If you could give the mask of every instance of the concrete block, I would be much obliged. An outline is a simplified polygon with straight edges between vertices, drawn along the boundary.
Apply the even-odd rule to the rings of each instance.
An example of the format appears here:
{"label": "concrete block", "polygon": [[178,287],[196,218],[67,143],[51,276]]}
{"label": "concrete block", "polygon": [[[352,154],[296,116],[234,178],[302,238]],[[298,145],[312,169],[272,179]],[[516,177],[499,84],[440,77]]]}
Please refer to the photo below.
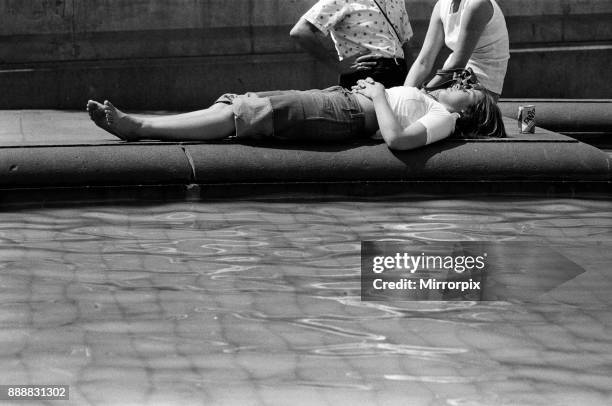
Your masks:
{"label": "concrete block", "polygon": [[135,0],[127,2],[88,0],[75,2],[75,32],[107,32],[134,31],[156,29],[178,29],[239,27],[248,26],[251,18],[249,3],[241,0]]}
{"label": "concrete block", "polygon": [[506,124],[513,136],[500,140],[449,140],[412,151],[390,151],[385,144],[364,144],[360,142],[344,145],[263,145],[225,144],[185,145],[194,165],[196,182],[201,184],[267,182],[409,181],[547,181],[599,181],[612,179],[610,160],[607,155],[598,149],[566,137],[540,129],[533,135],[520,135],[509,127],[515,121],[508,119]]}
{"label": "concrete block", "polygon": [[580,45],[580,42],[588,43],[603,42],[608,42],[612,40],[612,27],[610,23],[612,19],[612,13],[602,14],[568,15],[540,15],[506,16],[506,21],[510,38],[511,48],[520,48],[528,46],[551,46],[555,44],[559,46],[567,46],[569,42],[576,42],[572,45]]}
{"label": "concrete block", "polygon": [[[58,33],[42,35],[0,36],[0,59],[7,63],[40,66],[40,62],[53,61],[65,61],[69,63],[75,61],[108,60],[112,62],[121,59],[184,57],[184,58],[211,55],[253,54],[253,43],[261,34],[251,32],[248,27],[225,28],[185,29],[154,29],[134,31],[99,32],[86,32],[75,35],[64,33]],[[282,48],[275,44],[270,50],[281,51],[296,48],[289,38],[284,41],[275,41],[282,43]],[[278,38],[280,34],[277,29],[262,29],[264,36],[273,36]],[[267,43],[274,44],[273,40],[267,39]],[[288,37],[286,30],[281,36]]]}
{"label": "concrete block", "polygon": [[[288,36],[290,26],[317,0],[170,0],[137,0],[129,2],[90,0],[61,0],[53,2],[20,2],[0,0],[0,60],[3,64],[0,74],[0,108],[81,108],[83,100],[92,97],[106,97],[121,100],[123,105],[136,109],[191,109],[205,106],[221,92],[291,88],[321,88],[336,83],[336,75],[305,55]],[[610,98],[610,72],[607,68],[612,40],[612,1],[552,0],[534,1],[508,0],[500,3],[506,14],[513,51],[504,92],[505,97],[534,98]],[[411,59],[415,58],[420,49],[435,0],[406,1],[415,32]],[[576,45],[569,50],[565,49],[569,42]],[[327,49],[333,53],[330,41]]]}
{"label": "concrete block", "polygon": [[540,0],[536,1],[528,0],[500,0],[498,3],[506,16],[532,16],[536,15],[587,14],[597,14],[612,13],[612,3],[607,0]]}
{"label": "concrete block", "polygon": [[57,64],[33,71],[16,71],[9,74],[0,75],[0,85],[5,90],[0,97],[0,108],[44,108],[81,109],[87,99],[109,99],[126,109],[143,110],[186,110],[207,107],[220,95],[227,92],[242,93],[249,91],[298,88],[302,89],[325,87],[336,83],[336,76],[309,57],[302,54],[288,54],[271,56],[225,57],[156,60],[148,61],[119,61],[104,63],[87,63]]}
{"label": "concrete block", "polygon": [[0,0],[0,35],[50,34],[53,33],[68,33],[72,30],[73,14],[72,0],[48,1],[22,1]]}
{"label": "concrete block", "polygon": [[80,146],[0,148],[0,174],[0,187],[9,188],[60,186],[102,186],[174,184],[192,184],[192,171],[184,152],[179,146],[170,144],[166,145],[124,145],[118,144],[110,146]]}
{"label": "concrete block", "polygon": [[[578,43],[592,41],[595,43],[609,43],[612,39],[612,13],[609,9],[608,12],[595,13],[591,14],[569,14],[564,16],[563,21],[563,36],[562,40],[567,42]],[[611,4],[612,2],[607,2]]]}
{"label": "concrete block", "polygon": [[506,17],[506,21],[509,35],[511,39],[511,48],[517,47],[523,44],[554,43],[559,42],[563,40],[563,18],[552,18],[551,16],[531,15],[516,17],[518,16]]}
{"label": "concrete block", "polygon": [[[227,92],[240,93],[259,90],[324,88],[337,82],[336,74],[304,54],[277,54],[262,56],[254,55],[250,56],[132,60],[46,64],[34,69],[7,71],[0,75],[0,85],[3,89],[0,99],[0,109],[24,108],[81,109],[86,99],[111,99],[124,108],[136,110],[187,110],[205,107],[221,94]],[[612,57],[612,49],[574,49],[549,52],[545,49],[512,52],[502,97],[513,98],[612,98],[612,82],[607,63]]]}
{"label": "concrete block", "polygon": [[257,1],[252,8],[252,17],[251,22],[254,27],[267,26],[290,25],[294,24],[316,1],[290,0],[268,0],[266,1]]}
{"label": "concrete block", "polygon": [[[126,2],[87,0],[61,0],[54,2],[16,2],[1,0],[0,7],[4,12],[0,16],[0,59],[5,63],[29,63],[45,61],[167,57],[292,52],[297,49],[288,37],[288,31],[302,13],[314,4],[315,0],[235,0],[181,1],[139,0]],[[612,27],[609,23],[612,13],[610,2],[585,2],[581,0],[528,2],[515,0],[500,2],[506,13],[512,46],[548,42],[612,40]],[[420,48],[435,1],[406,1],[415,33],[414,44]]]}
{"label": "concrete block", "polygon": [[612,60],[612,48],[608,47],[585,49],[578,48],[517,50],[512,51],[502,95],[508,98],[536,98],[605,99],[612,98],[612,76],[608,67],[608,61]]}
{"label": "concrete block", "polygon": [[[519,135],[513,119],[506,119],[510,137],[506,139],[478,140],[446,140],[417,150],[401,152],[389,150],[383,142],[359,141],[346,144],[296,144],[280,141],[232,143],[228,141],[213,143],[124,143],[101,139],[99,144],[63,145],[42,145],[35,140],[29,140],[26,146],[0,147],[0,188],[83,187],[154,185],[188,185],[196,183],[206,185],[261,183],[293,184],[301,182],[329,183],[372,182],[440,182],[453,181],[469,183],[480,182],[599,182],[612,180],[611,161],[604,152],[570,138],[538,128],[535,134]],[[55,116],[57,121],[64,121],[66,126],[73,124],[86,133],[84,114],[72,114],[68,117]],[[31,125],[37,125],[37,117],[29,116],[26,121]],[[61,131],[64,125],[41,131]],[[96,128],[89,122],[89,132]]]}
{"label": "concrete block", "polygon": [[5,147],[41,146],[45,145],[49,146],[68,145],[98,145],[102,143],[117,143],[117,138],[103,130],[93,126],[83,106],[81,112],[74,112],[51,110],[0,110],[0,146]]}
{"label": "concrete block", "polygon": [[611,180],[610,163],[606,154],[585,144],[544,142],[481,142],[447,141],[413,151],[395,152],[388,149],[385,144],[371,145],[356,144],[340,146],[309,146],[305,145],[273,147],[260,147],[245,145],[190,145],[186,148],[194,161],[197,184],[268,182],[330,182],[353,181],[450,181],[516,181],[527,180],[580,181]]}
{"label": "concrete block", "polygon": [[515,117],[518,112],[518,107],[522,105],[534,105],[536,110],[536,122],[538,126],[546,128],[553,131],[564,132],[581,132],[612,133],[612,100],[562,100],[528,99],[519,100],[511,99],[503,99],[498,103],[503,115],[509,117]]}

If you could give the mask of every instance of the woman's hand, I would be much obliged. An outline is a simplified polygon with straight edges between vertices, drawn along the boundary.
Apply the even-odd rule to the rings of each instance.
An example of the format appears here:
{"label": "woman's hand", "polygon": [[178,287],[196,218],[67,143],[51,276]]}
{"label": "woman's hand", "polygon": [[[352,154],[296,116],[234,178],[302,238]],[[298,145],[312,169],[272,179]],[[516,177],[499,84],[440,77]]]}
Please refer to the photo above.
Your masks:
{"label": "woman's hand", "polygon": [[364,80],[358,80],[356,85],[352,87],[352,91],[363,95],[371,100],[385,95],[385,86],[378,82],[376,82],[371,78],[369,77]]}
{"label": "woman's hand", "polygon": [[371,99],[375,112],[379,129],[378,133],[382,136],[389,148],[394,149],[403,150],[415,148],[426,144],[427,140],[427,135],[426,128],[418,121],[407,127],[403,128],[386,98],[384,85],[376,82],[371,78],[357,81],[357,85],[353,86],[353,92],[361,94]]}

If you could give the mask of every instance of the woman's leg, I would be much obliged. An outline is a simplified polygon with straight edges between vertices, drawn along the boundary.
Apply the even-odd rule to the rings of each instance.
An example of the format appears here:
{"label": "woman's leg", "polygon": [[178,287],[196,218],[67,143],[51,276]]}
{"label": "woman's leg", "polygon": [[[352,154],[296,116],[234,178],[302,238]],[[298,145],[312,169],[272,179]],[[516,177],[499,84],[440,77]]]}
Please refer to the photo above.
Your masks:
{"label": "woman's leg", "polygon": [[122,112],[114,107],[108,100],[103,104],[89,100],[87,109],[92,120],[100,127],[118,137],[125,140],[131,141],[143,139],[151,139],[167,141],[214,140],[224,138],[235,132],[234,116],[232,106],[224,104],[216,104],[207,109],[181,114],[147,118],[136,117]]}

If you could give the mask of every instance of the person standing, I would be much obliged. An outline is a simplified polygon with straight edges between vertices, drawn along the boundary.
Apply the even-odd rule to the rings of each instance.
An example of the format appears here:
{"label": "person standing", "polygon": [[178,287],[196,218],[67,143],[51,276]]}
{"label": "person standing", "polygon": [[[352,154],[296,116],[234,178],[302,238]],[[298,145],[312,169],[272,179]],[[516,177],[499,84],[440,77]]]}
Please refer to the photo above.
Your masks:
{"label": "person standing", "polygon": [[[413,33],[405,6],[404,0],[320,0],[307,12],[303,15],[290,32],[290,36],[317,59],[340,74],[339,81],[340,86],[350,88],[360,79],[370,77],[388,87],[402,85],[408,72],[408,43]],[[328,53],[323,40],[329,33],[337,51],[337,58]]]}

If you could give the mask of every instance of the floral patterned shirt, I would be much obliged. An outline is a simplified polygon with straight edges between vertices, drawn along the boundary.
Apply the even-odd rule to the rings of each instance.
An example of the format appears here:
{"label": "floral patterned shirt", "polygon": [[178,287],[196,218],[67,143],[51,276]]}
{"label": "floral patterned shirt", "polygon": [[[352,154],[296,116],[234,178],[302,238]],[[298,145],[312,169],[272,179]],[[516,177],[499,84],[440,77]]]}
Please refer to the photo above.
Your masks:
{"label": "floral patterned shirt", "polygon": [[386,13],[399,35],[400,39],[382,13],[380,9],[373,0],[320,0],[302,17],[312,24],[324,34],[330,34],[335,45],[340,60],[354,56],[370,54],[393,58],[404,58],[402,45],[410,39],[413,33],[405,6],[404,0],[376,0]]}

